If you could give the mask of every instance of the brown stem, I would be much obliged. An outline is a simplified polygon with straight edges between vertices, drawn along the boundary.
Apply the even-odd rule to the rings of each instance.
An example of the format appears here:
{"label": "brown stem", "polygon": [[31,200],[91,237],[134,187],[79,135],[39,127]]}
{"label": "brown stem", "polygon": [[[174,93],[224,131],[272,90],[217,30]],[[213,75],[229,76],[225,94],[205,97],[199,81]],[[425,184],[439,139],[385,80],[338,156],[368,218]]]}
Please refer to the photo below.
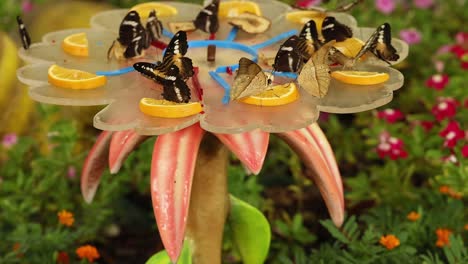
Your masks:
{"label": "brown stem", "polygon": [[198,156],[192,186],[191,197],[186,237],[192,246],[193,254],[193,263],[198,264],[221,264],[221,250],[224,226],[229,208],[229,198],[227,188],[227,176],[228,154],[227,148],[223,145],[212,134],[206,134],[201,145]]}

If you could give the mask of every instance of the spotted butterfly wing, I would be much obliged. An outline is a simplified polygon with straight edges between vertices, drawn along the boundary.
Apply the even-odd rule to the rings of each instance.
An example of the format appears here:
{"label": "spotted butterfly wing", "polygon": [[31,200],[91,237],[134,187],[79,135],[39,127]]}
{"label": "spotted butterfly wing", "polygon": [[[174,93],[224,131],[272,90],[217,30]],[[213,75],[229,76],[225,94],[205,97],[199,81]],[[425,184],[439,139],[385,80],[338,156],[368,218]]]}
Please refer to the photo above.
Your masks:
{"label": "spotted butterfly wing", "polygon": [[162,85],[169,84],[175,81],[179,76],[179,69],[174,65],[169,65],[162,63],[156,63],[156,64],[144,62],[138,62],[133,65],[134,69],[144,76]]}
{"label": "spotted butterfly wing", "polygon": [[20,16],[16,16],[19,32],[22,43],[24,49],[28,49],[31,44],[31,39],[27,30]]}
{"label": "spotted butterfly wing", "polygon": [[336,41],[331,41],[322,46],[317,52],[313,54],[311,58],[304,66],[298,76],[297,80],[300,86],[307,92],[313,96],[317,97],[322,98],[327,94],[330,82],[330,69],[328,63],[329,50]]}
{"label": "spotted butterfly wing", "polygon": [[230,99],[233,100],[243,98],[249,96],[258,94],[264,91],[268,86],[271,82],[271,80],[263,71],[259,65],[249,59],[242,57],[239,61],[239,67],[232,86],[230,92]]}
{"label": "spotted butterfly wing", "polygon": [[303,64],[310,56],[307,50],[308,45],[306,40],[294,35],[287,39],[280,47],[275,57],[273,68],[275,71],[288,72],[297,72],[302,68]]}
{"label": "spotted butterfly wing", "polygon": [[319,40],[319,36],[317,30],[316,24],[314,20],[309,20],[303,27],[299,35],[300,38],[306,40],[308,44],[307,49],[307,53],[309,54],[309,58],[314,52],[320,48],[321,44]]}
{"label": "spotted butterfly wing", "polygon": [[162,95],[164,99],[170,101],[178,103],[188,103],[191,98],[191,92],[185,81],[179,76],[179,78],[176,78],[174,81],[163,84],[163,91]]}
{"label": "spotted butterfly wing", "polygon": [[352,37],[353,34],[351,28],[337,21],[334,17],[328,16],[323,20],[322,26],[322,30],[321,30],[323,38],[323,43],[327,43],[333,40],[340,42]]}
{"label": "spotted butterfly wing", "polygon": [[187,36],[185,31],[178,31],[173,37],[167,47],[162,61],[176,65],[179,69],[180,74],[184,80],[188,79],[190,77],[194,75],[192,60],[183,56],[186,54],[188,49]]}
{"label": "spotted butterfly wing", "polygon": [[162,22],[157,18],[156,11],[152,10],[149,14],[146,25],[146,30],[148,34],[148,38],[149,44],[154,41],[158,40],[161,37],[163,29]]}
{"label": "spotted butterfly wing", "polygon": [[396,61],[400,58],[395,48],[391,44],[391,26],[387,23],[383,23],[385,24],[380,25],[363,46],[354,59],[354,62],[367,52],[372,52],[375,56],[384,61],[390,64],[389,61]]}
{"label": "spotted butterfly wing", "polygon": [[219,4],[219,0],[213,0],[210,4],[203,8],[198,14],[194,21],[194,24],[196,28],[208,33],[215,33],[218,31],[219,25],[218,14]]}

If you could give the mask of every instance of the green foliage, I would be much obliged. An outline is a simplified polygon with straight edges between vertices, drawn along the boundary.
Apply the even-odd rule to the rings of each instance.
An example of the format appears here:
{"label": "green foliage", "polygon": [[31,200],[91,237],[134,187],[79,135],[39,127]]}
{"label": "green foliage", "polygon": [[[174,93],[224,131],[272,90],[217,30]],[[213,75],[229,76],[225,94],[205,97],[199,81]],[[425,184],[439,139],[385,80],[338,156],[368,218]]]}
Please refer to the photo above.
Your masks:
{"label": "green foliage", "polygon": [[[192,264],[192,251],[190,247],[190,243],[187,241],[185,241],[183,247],[181,254],[176,264]],[[149,259],[146,262],[146,264],[172,264],[171,260],[170,260],[169,256],[165,250],[164,250],[155,254]]]}

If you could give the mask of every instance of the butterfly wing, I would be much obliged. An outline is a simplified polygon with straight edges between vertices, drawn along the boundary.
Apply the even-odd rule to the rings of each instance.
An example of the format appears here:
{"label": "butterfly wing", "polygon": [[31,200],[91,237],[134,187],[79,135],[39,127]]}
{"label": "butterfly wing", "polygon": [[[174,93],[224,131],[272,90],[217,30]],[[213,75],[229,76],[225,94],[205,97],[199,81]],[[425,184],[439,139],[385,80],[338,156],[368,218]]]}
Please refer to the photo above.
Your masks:
{"label": "butterfly wing", "polygon": [[143,50],[149,46],[147,36],[145,29],[141,23],[139,15],[136,11],[130,11],[124,18],[120,25],[119,30],[119,38],[117,39],[121,45],[125,46],[126,48],[123,54],[125,58],[132,58],[141,55]]}
{"label": "butterfly wing", "polygon": [[318,50],[321,45],[319,38],[317,29],[316,24],[314,20],[309,20],[303,27],[299,35],[300,38],[307,40],[307,41],[309,45],[313,50],[307,52],[311,55],[316,50]]}
{"label": "butterfly wing", "polygon": [[390,63],[387,61],[394,61],[398,60],[399,56],[396,52],[396,50],[391,44],[391,29],[389,23],[384,23],[376,29],[376,30],[366,42],[358,53],[354,59],[354,62],[358,60],[361,57],[367,52],[372,52],[375,56],[384,61]]}
{"label": "butterfly wing", "polygon": [[184,31],[178,31],[173,37],[169,43],[167,47],[165,52],[164,57],[171,55],[181,55],[181,56],[185,55],[188,49],[187,36],[186,32]]}
{"label": "butterfly wing", "polygon": [[163,59],[163,65],[165,62],[176,65],[179,69],[180,74],[184,80],[192,76],[193,76],[194,72],[191,58],[183,57],[186,53],[188,49],[187,36],[185,31],[178,31],[171,40],[166,49]]}
{"label": "butterfly wing", "polygon": [[170,101],[178,103],[188,103],[191,98],[191,92],[185,81],[179,76],[179,77],[174,80],[174,81],[166,83],[163,86],[163,91],[162,95],[164,99]]}
{"label": "butterfly wing", "polygon": [[334,17],[328,16],[323,20],[322,27],[322,35],[324,39],[324,43],[327,43],[332,40],[337,40],[335,41],[340,42],[352,37],[353,34],[351,28],[337,21]]}
{"label": "butterfly wing", "polygon": [[288,72],[296,72],[300,70],[303,65],[304,61],[308,60],[311,57],[307,51],[307,44],[306,40],[302,39],[297,36],[291,36],[281,45],[275,57],[273,68],[275,71]]}
{"label": "butterfly wing", "polygon": [[163,30],[162,22],[157,18],[156,12],[157,11],[153,10],[149,13],[149,16],[146,25],[146,29],[148,33],[149,42],[155,41],[156,40],[160,38]]}
{"label": "butterfly wing", "polygon": [[331,47],[329,51],[329,53],[328,57],[330,62],[334,63],[338,63],[346,67],[352,67],[353,65],[353,58],[351,58],[342,53],[341,51],[334,47]]}
{"label": "butterfly wing", "polygon": [[254,62],[244,57],[239,60],[239,68],[230,91],[230,99],[232,100],[241,98],[260,93],[265,90],[268,84],[267,76],[263,72],[260,66]]}
{"label": "butterfly wing", "polygon": [[316,97],[323,98],[327,94],[330,82],[330,69],[328,65],[328,61],[329,51],[335,41],[331,41],[320,48],[311,58],[304,66],[299,75],[297,80],[300,86],[304,89],[310,94]]}
{"label": "butterfly wing", "polygon": [[199,12],[195,20],[194,19],[194,24],[196,28],[208,33],[215,33],[218,31],[219,25],[218,14],[219,4],[219,0],[213,0],[208,6],[204,7],[204,9]]}
{"label": "butterfly wing", "polygon": [[144,76],[160,84],[164,85],[173,82],[178,78],[179,74],[179,69],[174,65],[165,65],[164,63],[156,64],[144,62],[138,62],[133,65],[134,69]]}
{"label": "butterfly wing", "polygon": [[24,49],[28,49],[31,44],[31,39],[27,30],[22,20],[18,15],[17,17],[16,17],[19,30],[19,32],[22,43]]}

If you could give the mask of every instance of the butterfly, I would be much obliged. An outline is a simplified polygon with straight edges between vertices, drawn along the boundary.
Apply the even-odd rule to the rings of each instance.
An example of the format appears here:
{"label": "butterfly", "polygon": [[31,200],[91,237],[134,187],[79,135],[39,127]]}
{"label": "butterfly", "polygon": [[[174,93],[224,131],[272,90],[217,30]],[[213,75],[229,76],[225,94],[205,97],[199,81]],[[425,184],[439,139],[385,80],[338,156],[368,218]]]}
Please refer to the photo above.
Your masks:
{"label": "butterfly", "polygon": [[17,16],[16,18],[19,30],[19,32],[24,49],[28,49],[31,44],[31,40],[28,32],[20,16]]}
{"label": "butterfly", "polygon": [[328,62],[329,50],[335,42],[334,40],[325,44],[312,55],[312,56],[303,67],[298,76],[297,80],[300,86],[310,94],[316,97],[323,98],[327,94],[330,82],[330,70]]}
{"label": "butterfly", "polygon": [[267,89],[271,84],[273,80],[273,76],[263,72],[262,68],[257,64],[251,60],[244,57],[239,59],[239,67],[232,86],[230,92],[230,99],[233,100],[243,98],[249,96],[255,95],[260,93]]}
{"label": "butterfly", "polygon": [[280,47],[275,57],[273,68],[275,71],[288,72],[298,72],[302,67],[304,63],[310,56],[308,52],[309,46],[306,40],[300,37],[293,35],[284,42]]}
{"label": "butterfly", "polygon": [[334,17],[329,16],[325,17],[325,18],[322,23],[322,27],[321,31],[323,38],[322,43],[327,43],[331,41],[331,40],[335,40],[338,42],[340,42],[352,37],[353,34],[351,28],[337,21]]}
{"label": "butterfly", "polygon": [[196,28],[208,33],[215,33],[218,31],[219,25],[218,14],[219,4],[219,0],[213,0],[210,4],[203,8],[198,14],[194,21],[194,24]]}
{"label": "butterfly", "polygon": [[380,25],[376,30],[366,42],[353,60],[355,62],[366,53],[369,52],[373,53],[376,57],[390,64],[389,61],[398,61],[399,57],[395,48],[391,44],[391,29],[390,24],[386,23]]}
{"label": "butterfly", "polygon": [[185,31],[178,31],[173,37],[169,43],[164,54],[163,60],[163,64],[168,63],[165,65],[171,65],[173,64],[177,66],[182,77],[185,80],[194,75],[192,60],[189,58],[184,56],[187,52],[188,48],[187,35]]}
{"label": "butterfly", "polygon": [[308,56],[306,60],[307,61],[314,52],[320,48],[321,44],[317,30],[316,24],[314,20],[309,20],[303,27],[299,35],[299,38],[306,40],[308,44],[307,48],[307,52]]}
{"label": "butterfly", "polygon": [[115,57],[119,59],[123,57],[125,59],[142,56],[144,49],[149,48],[151,42],[160,38],[163,29],[161,21],[157,19],[155,10],[152,10],[149,15],[146,25],[146,29],[141,23],[139,14],[135,11],[130,11],[124,18],[119,27],[119,36],[116,41],[114,41],[108,51],[108,58],[109,60],[114,52]]}

